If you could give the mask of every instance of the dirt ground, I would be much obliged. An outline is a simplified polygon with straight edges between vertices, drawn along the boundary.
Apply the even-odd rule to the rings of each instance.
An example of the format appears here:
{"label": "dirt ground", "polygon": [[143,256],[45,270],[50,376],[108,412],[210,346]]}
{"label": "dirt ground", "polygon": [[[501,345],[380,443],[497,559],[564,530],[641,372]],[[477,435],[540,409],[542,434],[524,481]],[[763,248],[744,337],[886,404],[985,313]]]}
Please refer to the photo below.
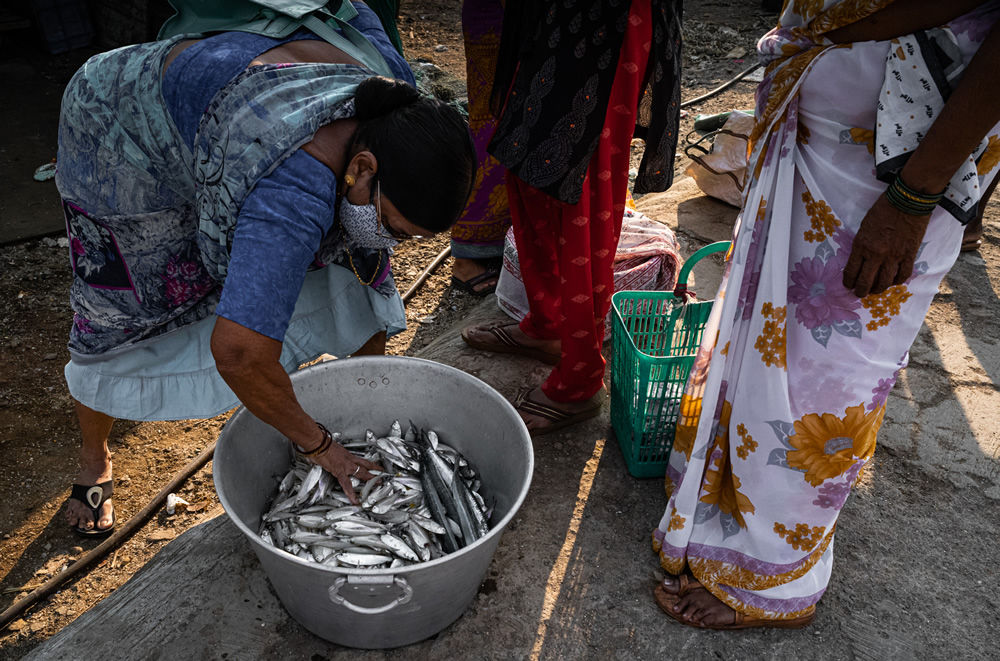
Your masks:
{"label": "dirt ground", "polygon": [[[73,536],[63,521],[64,502],[76,472],[78,430],[61,371],[68,358],[66,339],[71,314],[66,301],[70,278],[66,248],[54,236],[0,247],[0,451],[5,469],[0,473],[0,611],[6,608],[98,543]],[[209,463],[176,492],[192,506],[172,517],[161,511],[118,550],[0,633],[0,661],[19,658],[123,584],[170,539],[209,517],[217,508]],[[154,423],[116,422],[110,437],[114,455],[116,511],[120,523],[141,510],[172,476],[216,438],[228,415],[208,420]],[[686,1],[683,98],[698,97],[752,63],[755,40],[775,22],[753,0],[690,0]],[[404,0],[399,26],[407,56],[428,60],[462,81],[465,77],[459,0]],[[415,353],[465,314],[479,300],[450,288],[450,260],[443,265],[407,306],[408,331],[390,340],[388,352],[400,355]],[[54,157],[58,95],[17,99],[25,125],[13,136],[8,125],[0,160],[0,181],[23,181],[36,166]],[[89,53],[77,51],[55,58],[40,52],[12,52],[0,49],[0,75],[38,75],[61,86]],[[29,214],[60,214],[53,200],[53,183],[10,186],[0,205],[2,224]],[[448,244],[445,237],[403,246],[393,262],[400,290],[405,292],[424,268]],[[753,84],[744,82],[708,102],[687,109],[681,130],[682,142],[697,114],[752,107]],[[4,104],[13,101],[11,81],[5,80]],[[675,166],[682,172],[687,162],[682,155]]]}

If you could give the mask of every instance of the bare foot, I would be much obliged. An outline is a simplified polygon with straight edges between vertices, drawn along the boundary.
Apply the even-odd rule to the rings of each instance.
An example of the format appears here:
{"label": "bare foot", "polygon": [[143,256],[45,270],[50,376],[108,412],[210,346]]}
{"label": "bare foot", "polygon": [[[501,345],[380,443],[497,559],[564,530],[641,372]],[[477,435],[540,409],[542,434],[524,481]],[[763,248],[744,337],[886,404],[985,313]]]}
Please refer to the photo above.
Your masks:
{"label": "bare foot", "polygon": [[[721,601],[705,588],[701,587],[693,587],[689,585],[685,595],[681,598],[674,607],[674,612],[679,614],[681,618],[695,626],[717,626],[735,623],[736,617],[736,612]],[[679,594],[680,588],[680,581],[675,577],[664,579],[662,584],[664,590],[670,594]]]}
{"label": "bare foot", "polygon": [[[474,259],[465,259],[455,258],[452,269],[452,275],[459,280],[467,282],[485,273],[489,270],[487,266],[483,261]],[[473,286],[473,289],[477,292],[481,292],[496,287],[499,277],[498,273],[497,276],[485,279]]]}
{"label": "bare foot", "polygon": [[[81,457],[81,468],[75,483],[89,486],[98,484],[112,479],[112,466],[110,454],[86,459]],[[66,514],[66,521],[72,527],[76,527],[86,530],[94,529],[94,524],[92,510],[87,504],[71,498],[67,501]],[[109,528],[113,521],[113,509],[112,500],[108,499],[100,508],[97,528],[101,530]]]}
{"label": "bare foot", "polygon": [[[606,390],[602,384],[601,390],[589,399],[576,402],[558,402],[546,396],[540,386],[532,390],[526,395],[529,401],[557,409],[571,415],[585,411],[593,410],[598,403],[602,403],[606,398]],[[529,413],[518,409],[519,414],[530,432],[536,433],[553,424],[553,421],[541,416]]]}
{"label": "bare foot", "polygon": [[[513,322],[502,327],[514,342],[521,346],[538,349],[558,357],[561,353],[561,340],[545,340],[533,338],[525,334],[520,328],[518,323]],[[495,336],[487,330],[498,325],[494,323],[483,325],[466,329],[466,334],[473,340],[484,343],[491,344],[497,341]]]}

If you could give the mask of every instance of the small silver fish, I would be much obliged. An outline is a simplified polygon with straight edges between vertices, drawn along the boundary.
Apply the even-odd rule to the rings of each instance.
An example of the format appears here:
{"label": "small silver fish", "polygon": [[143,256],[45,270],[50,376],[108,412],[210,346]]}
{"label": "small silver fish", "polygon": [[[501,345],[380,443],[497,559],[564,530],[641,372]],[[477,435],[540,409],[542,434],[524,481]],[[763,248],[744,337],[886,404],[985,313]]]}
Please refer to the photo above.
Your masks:
{"label": "small silver fish", "polygon": [[393,489],[391,484],[385,484],[371,491],[366,498],[362,499],[362,508],[371,509],[375,504],[393,493]]}
{"label": "small silver fish", "polygon": [[391,563],[393,557],[379,554],[342,553],[335,556],[338,562],[346,565],[361,566],[371,566],[386,563]]}
{"label": "small silver fish", "polygon": [[306,501],[310,495],[313,489],[318,483],[323,472],[323,468],[317,464],[313,466],[303,481],[295,498],[295,504],[300,505]]}
{"label": "small silver fish", "polygon": [[354,454],[381,465],[384,470],[374,470],[372,479],[348,478],[362,504],[353,506],[334,476],[298,456],[277,484],[277,493],[268,511],[261,516],[258,533],[262,541],[307,561],[333,567],[401,567],[438,558],[470,543],[487,531],[489,516],[476,471],[455,448],[441,441],[435,430],[419,430],[412,422],[404,435],[398,420],[390,424],[387,436],[379,438],[369,429],[362,438],[347,439],[333,433]]}
{"label": "small silver fish", "polygon": [[383,513],[373,513],[373,518],[381,522],[392,524],[399,524],[406,523],[410,518],[410,514],[405,511],[393,509]]}
{"label": "small silver fish", "polygon": [[352,506],[333,508],[335,509],[329,509],[322,517],[328,521],[335,521],[357,513],[361,511],[361,507],[352,505]]}
{"label": "small silver fish", "polygon": [[342,520],[333,523],[332,528],[339,534],[351,536],[359,536],[375,534],[381,532],[383,528],[381,526],[369,525]]}
{"label": "small silver fish", "polygon": [[309,545],[324,541],[328,538],[325,535],[317,533],[307,532],[296,532],[291,535],[291,539],[295,542],[300,544]]}
{"label": "small silver fish", "polygon": [[391,534],[387,533],[380,536],[381,541],[394,553],[400,558],[414,562],[418,562],[420,557],[401,539]]}
{"label": "small silver fish", "polygon": [[436,534],[445,534],[445,528],[431,518],[414,513],[410,513],[410,519],[414,524],[427,531]]}
{"label": "small silver fish", "polygon": [[317,529],[325,527],[330,522],[322,516],[318,515],[301,515],[294,519],[295,523],[303,527],[313,529]]}

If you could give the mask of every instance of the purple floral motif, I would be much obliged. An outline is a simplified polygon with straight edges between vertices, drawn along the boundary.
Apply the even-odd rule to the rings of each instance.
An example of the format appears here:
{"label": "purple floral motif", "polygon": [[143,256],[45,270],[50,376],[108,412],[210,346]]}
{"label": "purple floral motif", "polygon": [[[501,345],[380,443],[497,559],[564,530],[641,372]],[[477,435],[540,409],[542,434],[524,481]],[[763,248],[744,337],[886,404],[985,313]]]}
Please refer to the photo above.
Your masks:
{"label": "purple floral motif", "polygon": [[907,354],[903,354],[898,363],[898,367],[889,379],[880,379],[877,387],[871,390],[874,396],[872,401],[867,408],[870,411],[874,410],[886,403],[888,395],[896,382],[900,373],[906,362]]}
{"label": "purple floral motif", "polygon": [[983,41],[995,22],[997,16],[989,16],[988,14],[997,12],[996,8],[989,9],[981,7],[951,21],[949,26],[953,33],[957,35],[965,35],[970,41],[978,43]]}
{"label": "purple floral motif", "polygon": [[865,462],[864,460],[857,460],[853,466],[844,473],[845,481],[836,483],[825,483],[819,489],[819,494],[812,504],[823,508],[841,509],[845,503],[852,487]]}
{"label": "purple floral motif", "polygon": [[803,356],[798,362],[799,373],[803,376],[798,387],[789,393],[790,399],[794,410],[817,410],[828,404],[832,407],[849,405],[848,403],[858,401],[854,391],[845,381],[844,375],[831,375],[827,369],[828,363],[824,362],[817,365],[816,361]]}
{"label": "purple floral motif", "polygon": [[837,245],[839,249],[836,256],[840,261],[842,266],[846,264],[853,245],[853,242],[856,236],[854,232],[841,226],[835,230],[832,238]]}
{"label": "purple floral motif", "polygon": [[817,44],[803,31],[793,26],[789,27],[777,27],[768,32],[758,41],[757,48],[763,63],[782,57],[787,56],[792,47],[801,52]]}
{"label": "purple floral motif", "polygon": [[821,258],[805,258],[796,264],[791,275],[792,284],[788,291],[788,301],[796,305],[795,317],[798,322],[807,328],[812,329],[833,325],[838,322],[858,320],[860,316],[853,311],[861,307],[861,301],[842,285],[843,265],[837,257],[824,263]]}
{"label": "purple floral motif", "polygon": [[166,282],[166,295],[169,300],[171,305],[175,307],[180,306],[191,298],[192,288],[187,282],[179,279],[168,279]]}
{"label": "purple floral motif", "polygon": [[878,386],[871,390],[874,396],[867,408],[869,411],[874,410],[882,406],[886,403],[888,395],[896,381],[897,371],[893,376],[888,379],[879,379]]}
{"label": "purple floral motif", "polygon": [[188,280],[196,279],[201,273],[201,269],[200,265],[192,261],[180,263],[179,268],[180,276]]}
{"label": "purple floral motif", "polygon": [[82,242],[79,238],[73,236],[70,241],[71,248],[74,255],[81,256],[85,255],[86,252]]}
{"label": "purple floral motif", "polygon": [[759,245],[766,219],[756,219],[751,236],[751,242],[747,254],[747,267],[743,275],[738,304],[742,309],[742,319],[747,320],[751,318],[755,305],[756,296],[761,273],[758,262]]}
{"label": "purple floral motif", "polygon": [[846,501],[850,488],[849,484],[837,483],[839,484],[828,483],[822,485],[819,489],[819,494],[812,504],[824,508],[840,509]]}
{"label": "purple floral motif", "polygon": [[760,117],[766,107],[766,103],[769,96],[773,81],[773,76],[765,76],[755,92],[755,113],[757,117]]}
{"label": "purple floral motif", "polygon": [[764,167],[770,167],[774,154],[782,143],[783,133],[784,129],[783,127],[782,132],[772,134],[768,142],[766,153],[764,155]]}
{"label": "purple floral motif", "polygon": [[754,307],[753,303],[756,297],[761,271],[755,270],[748,274],[745,273],[741,288],[739,300],[739,306],[743,309],[742,316],[742,320],[749,320],[752,316]]}
{"label": "purple floral motif", "polygon": [[74,313],[74,321],[73,321],[76,332],[82,334],[94,334],[95,332],[90,326],[90,320],[78,314]]}
{"label": "purple floral motif", "polygon": [[181,255],[174,255],[168,262],[165,269],[166,275],[160,277],[165,283],[165,294],[171,307],[178,307],[192,300],[199,299],[211,290],[214,285],[201,265],[194,261],[188,260],[182,261]]}

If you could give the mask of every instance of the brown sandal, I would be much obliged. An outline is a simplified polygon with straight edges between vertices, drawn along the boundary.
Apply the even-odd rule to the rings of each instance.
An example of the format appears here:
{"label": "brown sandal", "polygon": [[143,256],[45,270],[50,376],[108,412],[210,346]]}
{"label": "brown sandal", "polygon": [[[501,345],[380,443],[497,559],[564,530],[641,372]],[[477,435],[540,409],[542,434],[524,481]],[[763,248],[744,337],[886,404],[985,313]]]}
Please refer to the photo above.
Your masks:
{"label": "brown sandal", "polygon": [[706,589],[695,576],[686,570],[679,575],[671,575],[671,577],[677,579],[679,583],[679,588],[676,596],[683,597],[695,590],[702,589],[702,590]]}
{"label": "brown sandal", "polygon": [[[662,611],[679,623],[696,628],[718,630],[736,630],[752,628],[772,628],[793,629],[806,627],[814,620],[816,611],[815,605],[809,607],[806,613],[796,618],[788,619],[768,619],[749,616],[739,611],[735,611],[734,622],[726,624],[704,624],[686,620],[674,609],[681,600],[681,596],[671,594],[665,591],[661,585],[654,590],[654,598]],[[706,589],[699,583],[699,587],[690,589]]]}
{"label": "brown sandal", "polygon": [[978,250],[982,246],[982,242],[981,238],[970,238],[968,239],[963,239],[960,251],[963,252],[970,252]]}
{"label": "brown sandal", "polygon": [[[561,356],[539,349],[525,346],[517,342],[504,328],[514,324],[502,324],[485,328],[473,327],[463,329],[461,336],[464,342],[470,347],[496,353],[508,353],[533,358],[551,365],[559,365]],[[468,332],[472,330],[479,330],[490,333],[497,342],[486,342],[472,338]]]}
{"label": "brown sandal", "polygon": [[980,216],[965,226],[963,233],[963,239],[961,247],[961,252],[970,252],[978,250],[982,245],[982,237],[984,232],[981,213]]}
{"label": "brown sandal", "polygon": [[528,399],[529,389],[520,393],[513,403],[515,410],[528,414],[537,416],[550,421],[552,424],[538,429],[528,430],[531,437],[540,436],[595,417],[600,413],[604,400],[600,399],[596,400],[594,405],[586,409],[572,413],[543,404]]}

